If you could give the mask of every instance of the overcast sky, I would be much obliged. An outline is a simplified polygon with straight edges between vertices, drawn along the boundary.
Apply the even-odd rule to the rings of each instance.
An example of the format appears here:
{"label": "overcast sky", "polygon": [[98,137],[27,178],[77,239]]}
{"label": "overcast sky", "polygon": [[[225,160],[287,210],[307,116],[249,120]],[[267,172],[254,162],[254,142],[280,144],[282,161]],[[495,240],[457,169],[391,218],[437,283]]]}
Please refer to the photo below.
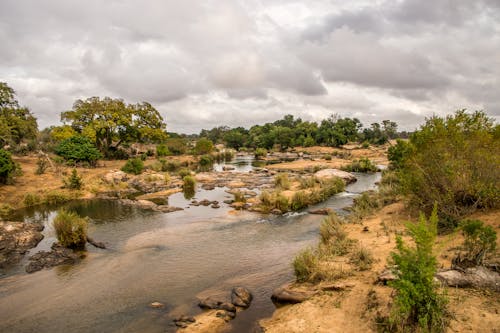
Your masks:
{"label": "overcast sky", "polygon": [[245,126],[276,120],[286,114],[292,114],[305,120],[320,120],[333,113],[358,118],[366,125],[386,118],[397,121],[402,129],[414,129],[427,116],[448,114],[459,108],[482,109],[498,120],[500,115],[500,0],[409,0],[395,1],[369,0],[363,1],[203,0],[105,0],[0,0],[0,79],[15,89],[21,104],[29,107],[38,119],[40,128],[59,123],[60,111],[70,110],[75,99],[96,96],[120,97],[129,102],[149,101],[158,109],[167,121],[168,130],[189,133],[220,125]]}

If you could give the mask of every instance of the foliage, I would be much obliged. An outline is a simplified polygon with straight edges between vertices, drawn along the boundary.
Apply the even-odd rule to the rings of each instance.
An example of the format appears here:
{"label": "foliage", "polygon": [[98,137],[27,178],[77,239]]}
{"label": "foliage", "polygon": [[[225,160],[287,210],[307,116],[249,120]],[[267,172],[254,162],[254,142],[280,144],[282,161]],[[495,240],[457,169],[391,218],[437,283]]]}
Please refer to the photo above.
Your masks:
{"label": "foliage", "polygon": [[244,203],[246,202],[246,198],[243,192],[239,191],[235,191],[233,194],[234,194],[234,202],[240,202]]}
{"label": "foliage", "polygon": [[24,206],[29,207],[37,205],[41,203],[41,199],[39,195],[35,193],[26,193],[23,200]]}
{"label": "foliage", "polygon": [[77,132],[93,140],[98,149],[108,156],[108,151],[117,149],[122,143],[135,142],[157,142],[165,140],[167,136],[165,129],[166,126],[159,112],[149,103],[145,102],[134,104],[125,104],[123,100],[106,97],[102,99],[98,97],[92,97],[85,100],[77,100],[74,104],[72,110],[61,113],[61,120],[65,123],[70,123],[71,127]]}
{"label": "foliage", "polygon": [[101,153],[97,149],[92,142],[88,138],[81,136],[74,136],[69,138],[62,141],[55,149],[56,154],[62,157],[66,160],[76,162],[76,163],[84,161],[94,166],[98,159],[102,157]]}
{"label": "foliage", "polygon": [[[399,173],[402,189],[410,198],[411,202],[426,212],[431,210],[436,201],[440,208],[440,215],[445,218],[441,222],[454,222],[464,215],[469,214],[478,209],[499,207],[500,201],[500,125],[494,125],[492,120],[488,118],[484,112],[477,111],[469,115],[465,110],[461,110],[443,119],[436,116],[426,120],[425,124],[410,137],[410,147],[401,146],[397,148],[402,157],[398,157],[394,150],[392,154],[393,161],[402,164]],[[441,227],[450,226],[441,224]]]}
{"label": "foliage", "polygon": [[274,184],[277,188],[282,190],[286,190],[290,189],[291,184],[287,173],[278,173],[274,178]]}
{"label": "foliage", "polygon": [[379,170],[377,166],[370,160],[367,158],[362,158],[358,160],[353,160],[351,164],[342,167],[342,170],[350,172],[366,172],[364,173],[372,172],[376,172]]}
{"label": "foliage", "polygon": [[255,158],[262,158],[267,156],[267,150],[264,148],[257,148],[255,151]]}
{"label": "foliage", "polygon": [[37,168],[35,172],[35,174],[39,175],[44,174],[49,165],[46,157],[44,156],[39,156],[37,160]]}
{"label": "foliage", "polygon": [[309,281],[314,280],[314,276],[318,269],[318,259],[317,255],[313,249],[307,248],[298,253],[293,262],[293,266],[297,282],[305,282]]}
{"label": "foliage", "polygon": [[143,161],[139,158],[132,158],[134,159],[129,159],[126,163],[121,169],[123,171],[127,173],[132,174],[138,175],[138,174],[142,173],[143,169],[144,169],[144,165]]}
{"label": "foliage", "polygon": [[7,184],[11,182],[16,171],[17,167],[16,163],[13,161],[10,153],[2,149],[0,149],[0,184]]}
{"label": "foliage", "polygon": [[320,229],[320,239],[324,249],[331,255],[344,255],[348,253],[352,245],[353,241],[347,237],[348,235],[343,226],[343,223],[340,219],[336,214],[331,214],[321,222]]}
{"label": "foliage", "polygon": [[428,221],[423,213],[417,224],[407,223],[408,231],[415,243],[415,247],[408,247],[403,241],[401,237],[397,235],[397,252],[390,253],[396,268],[395,273],[398,278],[389,284],[397,291],[391,315],[390,321],[394,328],[400,331],[405,331],[409,328],[419,327],[421,331],[436,332],[443,332],[445,325],[445,310],[446,300],[443,295],[439,295],[433,282],[437,266],[437,262],[433,252],[433,246],[437,233],[438,213],[435,205],[433,211]]}
{"label": "foliage", "polygon": [[196,143],[194,150],[195,154],[199,155],[208,154],[212,152],[214,148],[213,142],[205,138],[200,138]]}
{"label": "foliage", "polygon": [[180,169],[179,169],[177,173],[178,173],[179,177],[184,178],[186,176],[190,176],[192,171],[187,168],[182,168]]}
{"label": "foliage", "polygon": [[175,155],[180,155],[185,154],[188,148],[186,140],[183,138],[168,138],[165,144],[170,152]]}
{"label": "foliage", "polygon": [[22,142],[28,140],[35,140],[38,133],[36,118],[31,113],[28,108],[22,107],[21,108],[15,96],[15,91],[4,82],[0,82],[0,147],[7,145],[18,145]]}
{"label": "foliage", "polygon": [[204,155],[200,157],[199,161],[199,165],[203,167],[209,166],[213,164],[214,163],[213,158],[209,155]]}
{"label": "foliage", "polygon": [[171,154],[168,148],[165,144],[158,144],[156,148],[156,156],[158,157],[162,157],[171,155]]}
{"label": "foliage", "polygon": [[304,208],[308,206],[309,202],[308,196],[307,195],[305,191],[299,191],[295,192],[292,198],[290,205],[291,210],[296,211]]}
{"label": "foliage", "polygon": [[405,160],[411,156],[412,150],[412,145],[408,142],[404,140],[398,139],[396,145],[389,147],[388,152],[388,158],[390,162],[390,167],[393,169],[400,169],[404,166]]}
{"label": "foliage", "polygon": [[191,175],[187,175],[183,177],[183,190],[185,191],[190,190],[194,190],[195,186],[196,186],[196,182],[194,178],[195,177],[189,176]]}
{"label": "foliage", "polygon": [[82,179],[78,174],[76,169],[73,169],[71,174],[68,178],[63,180],[65,189],[66,188],[71,189],[81,190],[83,184]]}
{"label": "foliage", "polygon": [[79,249],[84,248],[87,240],[87,229],[88,219],[79,216],[73,212],[69,212],[65,210],[60,210],[57,214],[53,221],[54,228],[58,240],[61,245],[68,248],[75,248]]}
{"label": "foliage", "polygon": [[360,271],[364,271],[369,269],[371,268],[374,261],[373,255],[372,254],[368,249],[363,247],[358,247],[355,251],[351,253],[350,258],[350,262],[356,265]]}
{"label": "foliage", "polygon": [[484,259],[490,254],[494,254],[496,247],[496,241],[497,237],[496,232],[491,226],[485,225],[481,220],[465,220],[461,222],[460,227],[464,237],[464,242],[463,246],[466,250],[465,259],[478,265],[482,264]]}
{"label": "foliage", "polygon": [[239,128],[232,129],[228,131],[224,134],[223,138],[226,143],[226,146],[237,150],[245,145],[245,139],[248,134],[248,131],[241,127],[237,127]]}
{"label": "foliage", "polygon": [[282,212],[286,212],[290,210],[290,203],[288,198],[281,193],[278,192],[276,196],[275,203],[275,207],[281,211]]}

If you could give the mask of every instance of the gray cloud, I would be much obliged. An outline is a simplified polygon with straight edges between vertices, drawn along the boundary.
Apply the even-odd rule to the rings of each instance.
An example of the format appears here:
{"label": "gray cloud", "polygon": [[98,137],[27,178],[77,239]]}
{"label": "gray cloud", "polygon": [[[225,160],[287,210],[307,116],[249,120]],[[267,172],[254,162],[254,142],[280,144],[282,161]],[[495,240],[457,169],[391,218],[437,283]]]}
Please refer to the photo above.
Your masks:
{"label": "gray cloud", "polygon": [[332,113],[359,117],[365,124],[390,118],[409,128],[429,115],[450,113],[456,108],[482,108],[494,116],[500,116],[500,96],[497,92],[500,78],[500,5],[496,0],[471,1],[435,0],[432,5],[418,0],[390,1],[295,1],[221,0],[199,1],[149,0],[141,2],[127,1],[25,0],[4,0],[0,4],[0,80],[8,82],[18,93],[21,103],[31,108],[39,120],[41,127],[57,124],[60,112],[71,108],[75,99],[96,96],[120,97],[130,102],[151,101],[167,119],[170,131],[194,131],[216,125],[245,126],[276,119],[290,112],[309,120],[318,120]]}

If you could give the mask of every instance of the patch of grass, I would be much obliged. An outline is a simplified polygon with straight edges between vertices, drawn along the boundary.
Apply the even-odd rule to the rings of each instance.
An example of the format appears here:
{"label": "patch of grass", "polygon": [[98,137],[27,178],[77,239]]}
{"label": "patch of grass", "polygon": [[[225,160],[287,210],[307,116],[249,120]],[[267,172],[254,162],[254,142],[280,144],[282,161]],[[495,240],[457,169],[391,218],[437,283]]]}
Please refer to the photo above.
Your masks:
{"label": "patch of grass", "polygon": [[254,156],[255,154],[255,158],[262,158],[267,156],[267,150],[264,148],[257,148],[255,151]]}
{"label": "patch of grass", "polygon": [[141,173],[142,173],[143,169],[144,169],[144,165],[143,161],[139,158],[132,158],[134,159],[129,159],[126,163],[121,169],[124,172],[137,175]]}
{"label": "patch of grass", "polygon": [[288,173],[278,173],[274,178],[274,183],[275,187],[282,190],[286,190],[290,189],[291,183],[289,178]]}
{"label": "patch of grass", "polygon": [[308,206],[309,202],[309,199],[305,191],[297,191],[293,196],[290,205],[291,210],[296,211],[304,208]]}
{"label": "patch of grass", "polygon": [[337,256],[341,256],[347,254],[351,249],[354,242],[353,240],[348,238],[348,235],[343,226],[343,223],[340,219],[336,214],[331,214],[323,220],[320,226],[320,233],[321,247],[323,252],[329,255]]}
{"label": "patch of grass", "polygon": [[243,192],[239,191],[235,191],[237,192],[234,192],[234,202],[240,202],[244,203],[246,202],[246,198]]}
{"label": "patch of grass", "polygon": [[288,198],[282,194],[280,193],[279,192],[276,196],[275,204],[275,208],[279,209],[282,212],[286,212],[290,210],[290,203]]}
{"label": "patch of grass", "polygon": [[301,177],[299,178],[300,186],[301,189],[307,189],[312,188],[316,186],[316,181],[315,177],[311,176],[309,177]]}
{"label": "patch of grass", "polygon": [[319,268],[319,262],[317,254],[312,248],[307,248],[298,253],[293,262],[293,266],[295,275],[298,282],[310,282],[314,280],[317,275]]}
{"label": "patch of grass", "polygon": [[68,248],[74,248],[79,249],[84,248],[87,240],[87,229],[88,219],[80,217],[80,216],[73,212],[69,212],[65,210],[60,210],[57,214],[53,221],[54,228],[58,240],[61,245]]}
{"label": "patch of grass", "polygon": [[362,159],[352,161],[352,163],[341,168],[342,170],[350,172],[363,172],[367,173],[370,172],[375,172],[379,171],[379,170],[376,165],[367,158],[360,158]]}
{"label": "patch of grass", "polygon": [[0,203],[0,216],[1,218],[5,218],[11,215],[14,210],[12,206],[8,204],[2,203]]}
{"label": "patch of grass", "polygon": [[61,204],[72,200],[77,198],[80,195],[71,195],[65,192],[60,191],[56,190],[53,190],[48,192],[43,195],[41,203],[44,204],[48,204],[52,205]]}
{"label": "patch of grass", "polygon": [[367,270],[371,268],[374,261],[374,259],[372,253],[366,248],[362,247],[358,247],[355,251],[352,252],[350,258],[350,262],[354,264],[358,267],[359,270],[363,271]]}
{"label": "patch of grass", "polygon": [[39,195],[35,193],[26,193],[24,197],[23,202],[26,207],[31,207],[40,204],[42,200],[40,196],[41,195]]}

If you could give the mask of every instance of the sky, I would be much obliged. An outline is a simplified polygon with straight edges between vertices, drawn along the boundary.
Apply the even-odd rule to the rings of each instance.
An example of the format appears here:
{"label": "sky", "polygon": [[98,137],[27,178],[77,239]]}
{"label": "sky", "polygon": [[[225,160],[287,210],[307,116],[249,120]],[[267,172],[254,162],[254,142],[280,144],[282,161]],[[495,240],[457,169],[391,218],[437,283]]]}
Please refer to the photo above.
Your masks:
{"label": "sky", "polygon": [[0,0],[0,80],[14,88],[21,104],[28,107],[37,118],[40,128],[59,124],[60,113],[71,109],[75,100],[95,96],[121,98],[130,103],[149,101],[164,117],[169,131],[192,133],[222,125],[246,127],[276,120],[289,113],[309,121],[319,121],[334,113],[344,117],[357,117],[365,125],[388,119],[396,121],[401,129],[413,130],[429,116],[451,114],[457,109],[482,110],[498,121],[500,117],[500,0],[394,0],[340,1],[228,0],[138,0]]}

